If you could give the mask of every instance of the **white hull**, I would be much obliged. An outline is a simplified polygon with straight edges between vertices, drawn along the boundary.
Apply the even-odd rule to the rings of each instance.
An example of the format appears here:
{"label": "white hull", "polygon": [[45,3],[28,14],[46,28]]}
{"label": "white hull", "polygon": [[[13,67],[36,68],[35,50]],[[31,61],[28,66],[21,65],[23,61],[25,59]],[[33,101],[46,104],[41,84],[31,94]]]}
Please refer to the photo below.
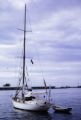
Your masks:
{"label": "white hull", "polygon": [[23,101],[17,101],[13,99],[12,102],[14,107],[18,109],[26,110],[33,111],[48,111],[49,107],[50,109],[50,104],[42,100],[38,100],[26,101],[23,103]]}

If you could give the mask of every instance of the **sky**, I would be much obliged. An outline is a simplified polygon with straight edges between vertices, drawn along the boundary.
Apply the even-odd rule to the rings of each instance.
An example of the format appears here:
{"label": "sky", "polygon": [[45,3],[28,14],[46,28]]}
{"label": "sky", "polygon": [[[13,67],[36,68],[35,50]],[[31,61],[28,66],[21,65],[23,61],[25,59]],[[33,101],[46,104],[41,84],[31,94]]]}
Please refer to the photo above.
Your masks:
{"label": "sky", "polygon": [[[26,76],[28,73],[28,78],[32,81],[28,84],[32,84],[30,85],[35,86],[43,85],[43,77],[46,81],[47,85],[62,86],[67,86],[65,85],[74,86],[81,85],[81,0],[66,0],[68,1],[62,0],[14,0],[0,0],[0,86],[1,86],[6,83],[10,83],[12,86],[16,86],[18,83],[19,77],[21,77],[22,69],[22,65],[23,43],[23,32],[18,30],[19,29],[23,29],[24,13],[24,7],[26,2],[27,8],[27,31],[33,31],[31,32],[27,32],[26,37],[26,71]],[[34,62],[33,66],[30,61],[32,59]]]}

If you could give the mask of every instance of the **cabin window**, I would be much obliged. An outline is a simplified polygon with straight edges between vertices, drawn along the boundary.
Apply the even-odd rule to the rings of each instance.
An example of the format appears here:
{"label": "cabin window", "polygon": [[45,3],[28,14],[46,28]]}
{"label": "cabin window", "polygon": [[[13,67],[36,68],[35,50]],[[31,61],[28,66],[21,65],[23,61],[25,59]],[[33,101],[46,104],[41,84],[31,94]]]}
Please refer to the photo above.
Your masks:
{"label": "cabin window", "polygon": [[28,100],[26,101],[31,100],[36,98],[33,96],[29,96],[31,97],[25,97],[25,100]]}

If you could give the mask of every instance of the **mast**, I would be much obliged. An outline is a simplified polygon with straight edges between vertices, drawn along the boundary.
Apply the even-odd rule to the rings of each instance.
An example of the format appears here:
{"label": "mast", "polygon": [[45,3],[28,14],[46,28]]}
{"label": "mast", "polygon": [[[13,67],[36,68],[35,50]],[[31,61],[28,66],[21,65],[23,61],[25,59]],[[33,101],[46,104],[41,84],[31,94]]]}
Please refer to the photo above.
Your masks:
{"label": "mast", "polygon": [[23,49],[23,75],[22,88],[22,97],[24,101],[24,89],[25,85],[24,87],[25,79],[25,61],[26,51],[26,47],[25,49],[26,45],[25,46],[26,42],[26,5],[25,3],[25,7],[24,20],[24,36]]}

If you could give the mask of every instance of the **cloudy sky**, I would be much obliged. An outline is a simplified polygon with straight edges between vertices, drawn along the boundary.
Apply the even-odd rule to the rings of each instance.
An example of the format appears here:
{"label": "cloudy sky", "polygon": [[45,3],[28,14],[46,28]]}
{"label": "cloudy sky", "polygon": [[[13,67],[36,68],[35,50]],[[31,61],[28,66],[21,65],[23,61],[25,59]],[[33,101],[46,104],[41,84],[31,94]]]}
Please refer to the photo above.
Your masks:
{"label": "cloudy sky", "polygon": [[[71,85],[69,86],[81,85],[81,0],[45,0],[0,0],[0,86],[7,82],[9,82],[12,86],[17,84],[19,76],[21,76],[22,62],[22,57],[23,49],[22,44],[23,46],[23,32],[16,29],[20,28],[23,29],[24,5],[26,2],[27,6],[27,30],[32,30],[32,32],[31,33],[27,33],[27,37],[26,46],[27,46],[26,51],[27,52],[26,59],[28,67],[29,75],[30,80],[32,81],[32,85],[43,85],[43,80],[42,82],[43,77],[46,79],[47,85],[53,85],[58,86]],[[34,62],[33,66],[30,61],[31,57],[32,58]]]}

